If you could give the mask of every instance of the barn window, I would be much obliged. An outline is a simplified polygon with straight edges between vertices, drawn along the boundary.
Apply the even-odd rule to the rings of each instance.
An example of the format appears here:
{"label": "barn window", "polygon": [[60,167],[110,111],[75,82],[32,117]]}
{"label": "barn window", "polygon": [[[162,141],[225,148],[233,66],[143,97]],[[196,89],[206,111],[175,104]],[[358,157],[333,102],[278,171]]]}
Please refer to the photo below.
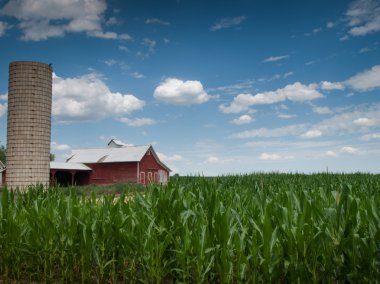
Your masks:
{"label": "barn window", "polygon": [[148,172],[148,182],[152,182],[153,180],[152,181],[153,175],[152,177],[152,172]]}
{"label": "barn window", "polygon": [[140,182],[141,184],[145,184],[145,172],[140,172]]}
{"label": "barn window", "polygon": [[151,153],[151,151],[149,149],[147,152],[147,155],[150,155]]}
{"label": "barn window", "polygon": [[154,182],[157,182],[155,183],[159,182],[158,177],[158,172],[154,172]]}

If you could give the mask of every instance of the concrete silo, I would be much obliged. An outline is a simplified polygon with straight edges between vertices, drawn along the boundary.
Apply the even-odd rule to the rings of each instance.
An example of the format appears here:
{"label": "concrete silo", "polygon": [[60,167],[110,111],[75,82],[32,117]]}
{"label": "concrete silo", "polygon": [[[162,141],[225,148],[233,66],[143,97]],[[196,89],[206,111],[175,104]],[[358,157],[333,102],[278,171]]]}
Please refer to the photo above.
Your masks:
{"label": "concrete silo", "polygon": [[33,184],[49,185],[50,163],[51,121],[52,99],[52,70],[51,65],[37,62],[20,61],[10,63],[9,68],[8,97],[7,147],[6,183],[8,187],[14,188],[19,187],[24,187]]}

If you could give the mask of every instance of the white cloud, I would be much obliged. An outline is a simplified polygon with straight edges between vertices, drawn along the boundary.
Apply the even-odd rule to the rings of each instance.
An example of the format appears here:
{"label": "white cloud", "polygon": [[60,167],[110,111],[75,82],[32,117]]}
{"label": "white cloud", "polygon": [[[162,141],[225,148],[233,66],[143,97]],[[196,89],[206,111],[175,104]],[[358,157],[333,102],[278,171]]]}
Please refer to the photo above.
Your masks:
{"label": "white cloud", "polygon": [[346,13],[349,30],[349,34],[353,36],[362,36],[380,31],[380,2],[376,0],[355,0],[350,6]]}
{"label": "white cloud", "polygon": [[362,48],[359,50],[360,55],[361,54],[366,53],[370,51],[371,51],[371,49],[366,47]]}
{"label": "white cloud", "polygon": [[326,27],[331,29],[332,28],[336,26],[337,24],[337,22],[335,22],[329,21],[328,23],[327,21]]}
{"label": "white cloud", "polygon": [[290,119],[296,117],[296,115],[288,114],[277,114],[277,117],[283,119]]}
{"label": "white cloud", "polygon": [[54,151],[66,151],[71,149],[71,147],[67,144],[60,144],[56,142],[52,141],[54,142],[51,142],[51,149]]}
{"label": "white cloud", "polygon": [[116,60],[112,59],[107,59],[109,60],[105,60],[102,62],[108,66],[112,66],[118,63]]}
{"label": "white cloud", "polygon": [[92,120],[101,119],[105,117],[126,114],[136,110],[140,110],[144,107],[145,103],[134,96],[129,94],[124,94],[117,92],[112,92],[97,74],[90,74],[74,78],[68,78],[64,79],[53,74],[53,106],[52,111],[54,117],[61,121]]}
{"label": "white cloud", "polygon": [[239,26],[246,18],[245,16],[240,16],[236,17],[228,18],[223,18],[221,19],[212,26],[210,28],[211,31],[216,31],[222,29]]}
{"label": "white cloud", "polygon": [[119,24],[119,22],[117,18],[115,17],[110,17],[106,22],[105,24],[108,26],[110,26],[114,25]]}
{"label": "white cloud", "polygon": [[7,103],[1,104],[0,102],[0,117],[4,116],[7,112],[7,107],[8,107]]}
{"label": "white cloud", "polygon": [[368,141],[369,140],[380,139],[380,133],[370,133],[372,134],[367,134],[362,136],[361,139],[364,140]]}
{"label": "white cloud", "polygon": [[118,119],[119,121],[128,125],[129,126],[135,127],[139,127],[147,125],[152,125],[156,124],[156,121],[150,118],[138,118],[132,119],[125,117],[123,117]]}
{"label": "white cloud", "polygon": [[271,104],[285,101],[287,100],[297,102],[301,102],[308,101],[324,97],[321,93],[317,91],[317,84],[304,85],[298,82],[288,85],[283,88],[272,91],[267,92],[259,93],[255,95],[247,94],[240,94],[233,99],[229,106],[223,105],[218,106],[221,112],[228,113],[237,113],[248,110],[250,106],[264,104]]}
{"label": "white cloud", "polygon": [[310,130],[301,135],[301,137],[309,139],[314,138],[316,138],[322,136],[322,132],[318,130]]}
{"label": "white cloud", "polygon": [[260,160],[270,161],[279,160],[281,159],[281,156],[277,154],[262,153],[259,157]]}
{"label": "white cloud", "polygon": [[362,126],[371,126],[375,124],[376,123],[372,120],[365,117],[360,117],[360,118],[353,120],[354,124]]}
{"label": "white cloud", "polygon": [[184,158],[180,155],[176,154],[169,156],[166,155],[162,153],[158,152],[157,153],[157,154],[160,160],[164,161],[165,162],[173,162],[182,161],[183,159]]}
{"label": "white cloud", "polygon": [[169,22],[155,18],[149,18],[147,19],[146,19],[145,23],[147,24],[160,25],[169,26],[170,24]]}
{"label": "white cloud", "polygon": [[110,39],[114,39],[131,40],[130,36],[126,34],[119,34],[112,32],[104,31],[101,24],[104,20],[103,15],[107,8],[106,2],[102,0],[67,0],[63,1],[57,0],[11,0],[1,9],[0,14],[13,17],[19,20],[19,27],[23,33],[22,39],[36,41],[45,40],[51,37],[61,37],[68,33],[77,33],[84,32],[89,36]]}
{"label": "white cloud", "polygon": [[284,55],[280,56],[271,56],[263,60],[262,62],[266,63],[267,62],[274,62],[282,60],[289,58],[289,55]]}
{"label": "white cloud", "polygon": [[186,105],[201,104],[206,102],[211,98],[204,89],[200,81],[183,81],[179,79],[173,78],[167,78],[156,87],[153,95],[156,99],[165,103],[177,105]]}
{"label": "white cloud", "polygon": [[131,76],[137,79],[141,79],[146,77],[142,74],[138,72],[133,72],[132,71]]}
{"label": "white cloud", "polygon": [[321,131],[325,135],[339,135],[354,134],[362,133],[368,131],[368,127],[380,127],[380,103],[376,103],[372,105],[361,105],[355,106],[353,110],[340,113],[322,121],[314,125],[313,129]]}
{"label": "white cloud", "polygon": [[205,162],[206,163],[217,163],[221,160],[216,156],[209,156]]}
{"label": "white cloud", "polygon": [[338,154],[333,151],[330,150],[326,152],[325,155],[325,156],[330,157],[334,157],[332,158],[338,157]]}
{"label": "white cloud", "polygon": [[340,151],[341,153],[346,154],[353,154],[351,155],[359,154],[359,150],[353,147],[349,146],[345,146],[341,148]]}
{"label": "white cloud", "polygon": [[9,27],[7,23],[0,21],[0,37],[2,37],[5,33],[5,32]]}
{"label": "white cloud", "polygon": [[313,113],[314,112],[318,114],[329,114],[334,113],[329,109],[331,108],[325,107],[313,107],[312,111],[313,109]]}
{"label": "white cloud", "polygon": [[369,69],[357,74],[354,76],[348,79],[345,83],[355,90],[358,91],[368,91],[380,87],[380,65],[376,65]]}
{"label": "white cloud", "polygon": [[126,52],[129,52],[129,50],[126,46],[122,45],[120,45],[119,44],[118,49]]}
{"label": "white cloud", "polygon": [[243,115],[238,118],[234,119],[231,121],[229,122],[236,125],[250,124],[248,123],[250,123],[254,120],[253,119],[250,115]]}
{"label": "white cloud", "polygon": [[320,83],[321,89],[326,90],[344,90],[345,87],[343,83],[337,82],[334,83],[326,81],[324,81]]}
{"label": "white cloud", "polygon": [[263,128],[245,131],[240,132],[232,134],[231,138],[243,139],[248,138],[263,137],[272,138],[270,137],[292,136],[297,136],[301,134],[305,131],[306,125],[302,124],[297,124],[295,125],[291,125],[279,128],[269,129],[267,128]]}

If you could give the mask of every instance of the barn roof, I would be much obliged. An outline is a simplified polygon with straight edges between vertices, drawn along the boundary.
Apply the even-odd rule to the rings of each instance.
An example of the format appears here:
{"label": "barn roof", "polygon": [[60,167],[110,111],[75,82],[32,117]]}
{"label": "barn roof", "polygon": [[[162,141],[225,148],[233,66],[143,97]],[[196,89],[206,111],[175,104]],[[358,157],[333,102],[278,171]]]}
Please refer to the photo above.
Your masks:
{"label": "barn roof", "polygon": [[90,168],[85,165],[81,163],[74,163],[56,162],[50,162],[50,169],[63,170],[76,170],[91,171],[91,168]]}
{"label": "barn roof", "polygon": [[115,148],[86,149],[80,149],[72,151],[72,156],[65,162],[74,163],[99,163],[122,162],[139,162],[151,146],[149,145],[145,145],[141,146],[126,146]]}

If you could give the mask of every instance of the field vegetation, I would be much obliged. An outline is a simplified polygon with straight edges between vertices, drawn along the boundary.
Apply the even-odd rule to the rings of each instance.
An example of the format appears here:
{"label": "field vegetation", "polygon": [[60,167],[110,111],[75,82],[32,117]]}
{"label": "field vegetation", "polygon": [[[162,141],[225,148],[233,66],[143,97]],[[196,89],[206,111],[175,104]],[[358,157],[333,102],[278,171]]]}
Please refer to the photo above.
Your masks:
{"label": "field vegetation", "polygon": [[[84,190],[55,188],[45,191],[37,186],[25,193],[3,190],[0,197],[0,282],[29,282],[108,283],[268,283],[272,282],[303,283],[343,283],[348,282],[373,283],[380,279],[380,176],[367,174],[324,174],[311,175],[295,174],[261,174],[215,177],[175,177],[166,186],[154,185],[126,189],[127,185],[118,185],[119,189],[109,194],[88,188]],[[131,194],[135,196],[131,199],[123,198]]]}

